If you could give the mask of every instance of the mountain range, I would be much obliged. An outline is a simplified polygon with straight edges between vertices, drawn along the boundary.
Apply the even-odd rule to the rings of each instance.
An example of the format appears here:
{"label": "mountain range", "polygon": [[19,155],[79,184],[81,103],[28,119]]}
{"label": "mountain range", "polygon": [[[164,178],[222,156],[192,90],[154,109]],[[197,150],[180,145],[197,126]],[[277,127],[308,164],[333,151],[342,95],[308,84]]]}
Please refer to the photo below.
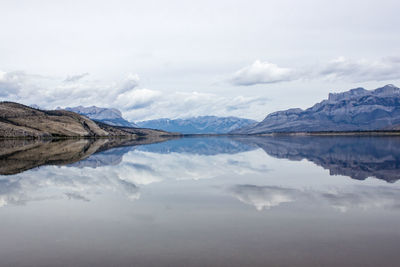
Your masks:
{"label": "mountain range", "polygon": [[230,132],[236,129],[255,124],[257,122],[253,120],[234,117],[227,117],[205,116],[196,117],[184,119],[170,119],[164,118],[160,119],[137,122],[138,127],[156,129],[172,132],[178,132],[184,134],[222,134]]}
{"label": "mountain range", "polygon": [[117,108],[105,108],[93,106],[90,107],[78,106],[76,107],[67,107],[65,110],[74,112],[86,116],[91,119],[97,121],[113,126],[136,127],[162,130],[172,132],[177,132],[185,134],[222,134],[227,133],[236,129],[257,123],[253,120],[234,117],[202,116],[184,119],[171,119],[165,118],[143,121],[135,123],[129,121],[123,118],[122,114]]}
{"label": "mountain range", "polygon": [[117,109],[113,108],[105,108],[93,106],[89,107],[78,106],[76,107],[69,107],[65,108],[65,110],[77,113],[88,117],[93,120],[102,122],[106,124],[114,126],[133,127],[139,127],[135,123],[127,121],[122,117],[122,113]]}
{"label": "mountain range", "polygon": [[[393,85],[387,85],[373,90],[367,90],[363,88],[356,88],[345,92],[329,94],[328,99],[322,101],[305,110],[297,108],[274,112],[266,116],[264,120],[259,123],[253,120],[234,117],[201,116],[184,119],[171,119],[165,118],[134,123],[123,118],[121,112],[116,108],[86,107],[81,106],[75,107],[69,107],[63,110],[43,110],[34,105],[30,107],[11,102],[0,102],[0,137],[24,137],[93,136],[129,135],[133,134],[146,135],[153,129],[158,129],[162,131],[177,132],[185,134],[260,134],[310,132],[346,132],[369,131],[387,131],[400,130],[400,88]],[[156,136],[161,132],[153,131]]]}
{"label": "mountain range", "polygon": [[367,90],[363,88],[357,88],[341,93],[331,93],[327,99],[309,108],[304,110],[297,108],[280,111],[269,114],[262,122],[231,131],[231,133],[238,134],[255,134],[299,132],[360,131],[389,130],[400,130],[400,89],[393,85],[387,85],[374,90]]}

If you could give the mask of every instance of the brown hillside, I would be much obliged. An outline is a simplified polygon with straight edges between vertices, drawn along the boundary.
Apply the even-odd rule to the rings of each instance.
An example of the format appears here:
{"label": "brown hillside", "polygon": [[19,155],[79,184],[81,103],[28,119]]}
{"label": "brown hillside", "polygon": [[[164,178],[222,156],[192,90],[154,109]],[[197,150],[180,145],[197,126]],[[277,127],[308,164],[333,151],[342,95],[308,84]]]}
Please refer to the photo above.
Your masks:
{"label": "brown hillside", "polygon": [[166,132],[147,129],[126,128],[110,126],[102,123],[97,123],[86,117],[73,112],[63,110],[47,111],[36,109],[20,104],[12,102],[0,102],[0,138],[43,138],[66,137],[110,137],[114,136],[141,137],[151,137],[165,135],[171,135]]}

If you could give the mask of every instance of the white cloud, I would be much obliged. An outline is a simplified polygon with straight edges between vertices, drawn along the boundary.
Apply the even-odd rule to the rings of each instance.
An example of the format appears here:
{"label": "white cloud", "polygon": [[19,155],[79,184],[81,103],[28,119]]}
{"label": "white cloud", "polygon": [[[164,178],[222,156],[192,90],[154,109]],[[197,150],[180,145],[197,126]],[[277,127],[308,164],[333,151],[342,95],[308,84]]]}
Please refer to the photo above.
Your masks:
{"label": "white cloud", "polygon": [[145,89],[142,89],[130,90],[118,95],[115,101],[118,105],[118,107],[123,109],[124,110],[129,110],[136,109],[145,108],[149,106],[154,102],[161,96],[161,92],[143,88]]}
{"label": "white cloud", "polygon": [[261,62],[260,60],[256,60],[252,65],[244,67],[235,73],[231,79],[231,82],[235,85],[246,85],[265,84],[276,83],[286,81],[290,81],[295,79],[298,77],[292,69],[280,67],[275,64],[268,62]]}
{"label": "white cloud", "polygon": [[375,60],[366,60],[368,59],[354,60],[348,59],[344,57],[340,57],[334,60],[333,60],[323,67],[317,73],[317,77],[321,76],[331,80],[340,79],[356,82],[377,81],[383,81],[387,80],[400,79],[400,57],[387,57]]}

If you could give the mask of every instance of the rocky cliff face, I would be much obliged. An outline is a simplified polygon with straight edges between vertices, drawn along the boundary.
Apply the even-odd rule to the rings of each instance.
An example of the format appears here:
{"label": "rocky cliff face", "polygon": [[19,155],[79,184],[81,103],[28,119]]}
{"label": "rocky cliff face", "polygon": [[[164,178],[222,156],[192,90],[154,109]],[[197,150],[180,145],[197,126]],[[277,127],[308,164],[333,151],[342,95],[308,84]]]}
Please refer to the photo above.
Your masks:
{"label": "rocky cliff face", "polygon": [[256,121],[248,119],[239,118],[235,117],[227,117],[205,116],[198,117],[185,119],[162,119],[145,121],[136,123],[141,127],[155,129],[159,129],[172,132],[179,132],[185,134],[218,134],[227,133],[236,129],[250,125],[255,124]]}
{"label": "rocky cliff face", "polygon": [[102,108],[94,106],[88,107],[79,106],[77,107],[69,107],[65,108],[65,110],[74,112],[88,117],[93,120],[99,121],[113,126],[134,127],[139,127],[134,123],[130,122],[126,120],[122,117],[122,113],[117,109],[113,108]]}
{"label": "rocky cliff face", "polygon": [[253,134],[283,132],[302,132],[325,131],[357,131],[380,130],[389,130],[398,128],[400,124],[400,89],[391,84],[371,91],[360,88],[353,89],[343,93],[329,94],[329,98],[305,110],[299,109],[292,109],[270,113],[264,120],[258,124],[232,131],[232,133],[245,134]]}

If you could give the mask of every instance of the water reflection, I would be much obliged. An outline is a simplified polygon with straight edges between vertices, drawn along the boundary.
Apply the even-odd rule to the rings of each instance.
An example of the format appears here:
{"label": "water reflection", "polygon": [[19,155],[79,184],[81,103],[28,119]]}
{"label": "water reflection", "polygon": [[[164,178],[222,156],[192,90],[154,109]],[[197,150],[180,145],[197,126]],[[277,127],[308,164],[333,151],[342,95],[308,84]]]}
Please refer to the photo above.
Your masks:
{"label": "water reflection", "polygon": [[[6,141],[1,143],[0,168],[1,174],[8,174],[0,179],[0,205],[4,206],[8,203],[21,204],[34,200],[65,197],[69,199],[89,201],[94,191],[120,191],[130,199],[134,200],[140,198],[140,186],[171,180],[197,180],[228,176],[249,177],[264,176],[271,171],[266,162],[267,156],[263,151],[276,158],[284,158],[296,161],[306,159],[330,171],[330,175],[340,174],[359,180],[374,177],[393,183],[399,179],[400,152],[397,148],[400,144],[400,138],[388,137],[260,137],[236,138],[220,137],[222,138],[187,138],[154,144],[142,145],[136,141],[128,140],[89,139],[67,140],[52,142],[24,141]],[[394,200],[392,191],[377,195],[382,189],[377,190],[374,194],[365,191],[361,194],[345,193],[333,190],[324,192],[309,191],[305,192],[293,188],[262,186],[248,184],[232,186],[229,192],[242,202],[255,206],[257,210],[267,209],[300,199],[305,200],[305,196],[337,202],[334,206],[346,211],[348,205],[340,205],[345,197],[350,198],[361,207],[368,199],[377,204],[384,194]],[[51,194],[44,194],[42,188],[55,187]],[[25,171],[42,165],[56,165],[36,169],[30,172]]]}
{"label": "water reflection", "polygon": [[369,177],[373,177],[384,180],[388,182],[395,182],[400,179],[400,137],[394,137],[312,137],[308,136],[296,137],[266,137],[236,138],[235,140],[251,145],[256,145],[261,148],[269,155],[278,158],[285,158],[291,160],[298,161],[306,159],[317,165],[329,170],[331,175],[344,175],[359,180],[364,180]]}
{"label": "water reflection", "polygon": [[[258,148],[262,149],[269,155],[276,158],[283,158],[295,161],[306,159],[330,171],[330,175],[344,175],[359,180],[364,180],[370,176],[390,182],[394,182],[400,179],[400,149],[400,138],[396,137],[252,137],[234,138],[223,137],[219,138],[187,138],[146,145],[146,141],[113,140],[103,139],[93,140],[85,139],[50,142],[28,141],[0,141],[0,174],[7,175],[19,173],[43,165],[65,165],[82,168],[87,167],[95,168],[109,165],[114,166],[123,164],[122,159],[124,155],[133,150],[158,154],[172,154],[176,163],[179,159],[177,155],[210,156],[216,156],[226,154],[232,155],[252,151]],[[248,167],[252,164],[237,161],[232,157],[228,162],[230,166],[243,164],[240,167]],[[148,169],[148,166],[136,165],[135,169]]]}
{"label": "water reflection", "polygon": [[[78,164],[72,165],[90,157],[84,164],[91,165],[94,167],[120,163],[120,157],[125,153],[138,145],[142,145],[150,143],[155,143],[167,140],[167,137],[161,137],[157,139],[141,139],[137,140],[125,139],[73,139],[48,141],[36,140],[0,140],[0,175],[10,175],[20,173],[30,169],[45,165],[56,165],[60,166],[64,165],[81,166]],[[106,152],[105,151],[118,147],[120,148],[116,149]],[[100,157],[95,153],[103,152]]]}
{"label": "water reflection", "polygon": [[66,198],[70,200],[81,200],[90,201],[91,196],[95,195],[99,192],[110,191],[115,191],[126,196],[129,199],[138,199],[140,195],[139,188],[133,183],[122,179],[117,175],[111,171],[105,172],[88,172],[83,169],[68,167],[60,167],[50,166],[45,168],[36,169],[30,172],[25,172],[17,175],[7,176],[3,176],[0,180],[0,206],[4,206],[9,204],[16,205],[23,205],[29,202],[41,200],[58,199]]}
{"label": "water reflection", "polygon": [[330,188],[326,191],[311,189],[301,189],[270,186],[240,185],[236,185],[229,188],[227,191],[240,201],[246,204],[254,206],[258,210],[269,209],[273,207],[294,202],[303,202],[303,205],[327,204],[333,208],[343,212],[353,209],[360,209],[365,210],[373,208],[382,209],[400,209],[400,188],[380,187],[366,186]]}
{"label": "water reflection", "polygon": [[[363,180],[369,177],[375,177],[392,183],[400,179],[400,138],[392,137],[261,137],[236,138],[220,137],[222,138],[187,138],[154,144],[142,145],[136,141],[128,140],[89,139],[67,140],[53,142],[23,141],[19,140],[1,142],[0,167],[1,174],[21,174],[2,177],[0,181],[1,206],[7,203],[19,204],[41,198],[48,199],[56,196],[45,196],[40,192],[40,196],[34,197],[33,193],[44,187],[53,186],[69,199],[91,200],[87,194],[97,188],[115,190],[121,190],[130,199],[139,199],[140,186],[168,180],[192,180],[209,179],[228,175],[235,176],[247,176],[264,175],[271,170],[265,162],[266,156],[261,150],[274,157],[298,161],[306,159],[330,171],[330,175],[344,175],[354,179]],[[253,205],[259,210],[272,207],[299,199],[300,195],[316,196],[338,202],[344,194],[328,192],[303,192],[289,188],[271,187],[260,187],[253,185],[238,185],[231,188],[231,193],[242,202]],[[63,167],[50,167],[35,169],[32,173],[23,171],[43,165],[54,165]],[[364,202],[360,196],[347,192],[346,197],[353,196],[355,202]],[[369,198],[378,204],[376,193]],[[346,205],[336,204],[343,211]]]}
{"label": "water reflection", "polygon": [[278,206],[283,203],[286,203],[294,201],[299,193],[299,191],[292,189],[273,186],[267,186],[245,185],[235,185],[228,190],[232,195],[242,202],[253,206],[260,211],[264,209],[268,209],[272,207]]}
{"label": "water reflection", "polygon": [[0,142],[0,236],[0,266],[234,266],[369,266],[395,266],[400,259],[397,248],[400,243],[400,185],[396,182],[399,178],[399,138],[387,137],[372,138],[342,137],[266,137],[236,138],[221,137],[180,139],[152,144],[150,140],[67,140],[55,142],[21,141]]}
{"label": "water reflection", "polygon": [[252,142],[241,142],[241,141],[226,137],[219,137],[217,138],[213,137],[197,138],[194,137],[190,138],[184,138],[167,142],[158,143],[140,147],[139,150],[163,154],[174,153],[183,153],[203,155],[233,154],[254,150],[258,147],[257,144],[253,144]]}
{"label": "water reflection", "polygon": [[[252,161],[248,158],[244,148],[248,146],[226,138],[222,139],[211,139],[212,145],[205,145],[205,139],[198,139],[199,143],[195,147],[202,147],[201,152],[198,153],[196,149],[189,149],[195,139],[188,140],[166,142],[167,147],[178,146],[177,150],[186,152],[175,152],[159,153],[160,149],[165,151],[162,147],[155,144],[148,146],[131,145],[132,141],[124,140],[120,142],[105,139],[93,140],[86,139],[51,142],[25,142],[12,146],[0,157],[3,163],[1,170],[3,174],[8,174],[0,179],[0,205],[13,204],[21,205],[31,201],[42,199],[55,199],[66,198],[72,200],[84,200],[89,201],[94,192],[119,191],[128,198],[132,200],[139,199],[141,186],[152,184],[168,180],[193,180],[210,179],[230,173],[239,175],[265,173],[269,170],[262,161]],[[223,155],[214,151],[226,151]],[[24,171],[30,168],[36,168],[30,171]]]}

